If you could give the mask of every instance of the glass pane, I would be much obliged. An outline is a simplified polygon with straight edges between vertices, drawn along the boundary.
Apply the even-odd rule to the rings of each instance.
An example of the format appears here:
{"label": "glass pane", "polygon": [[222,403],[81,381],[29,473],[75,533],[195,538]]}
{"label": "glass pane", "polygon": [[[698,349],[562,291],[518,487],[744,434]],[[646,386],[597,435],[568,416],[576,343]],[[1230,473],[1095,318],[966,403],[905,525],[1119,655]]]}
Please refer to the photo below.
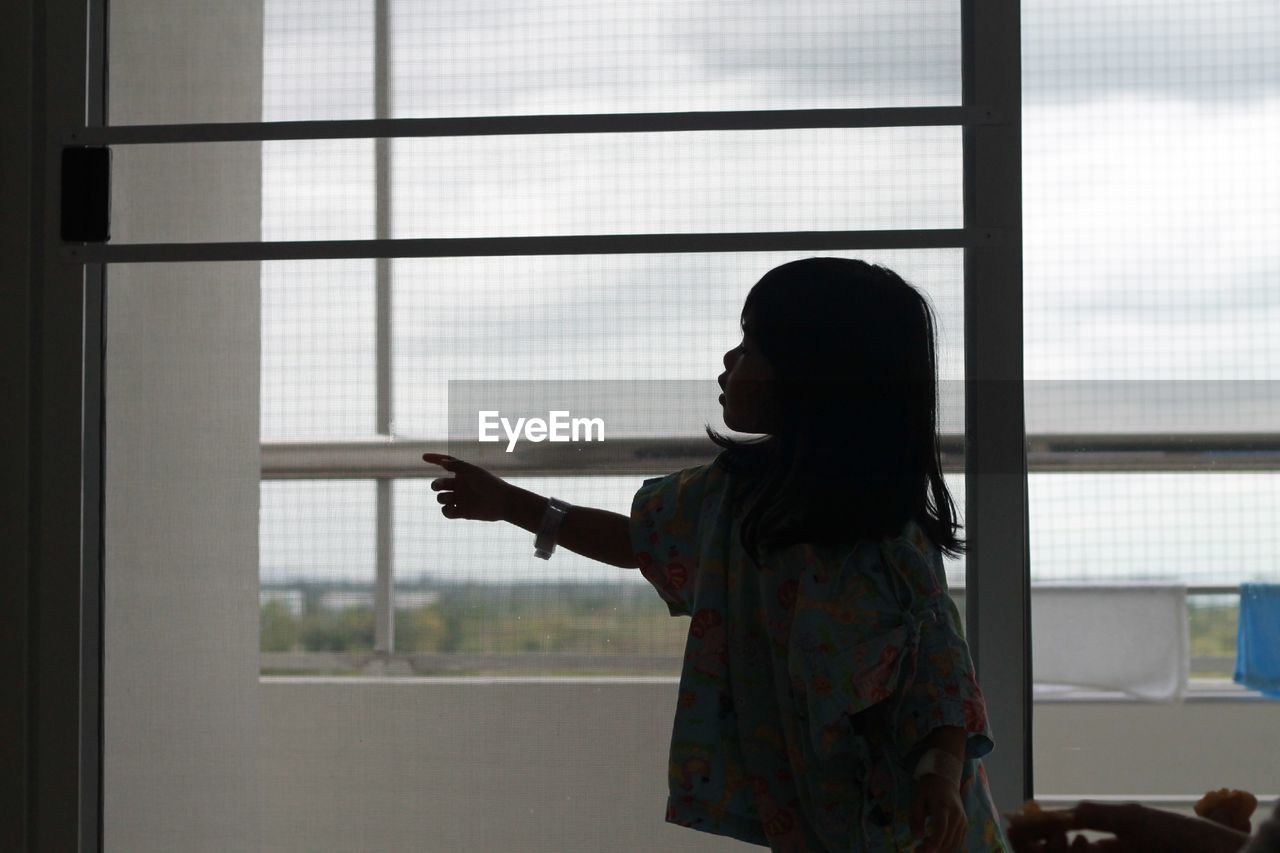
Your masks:
{"label": "glass pane", "polygon": [[[731,0],[644,0],[640,2],[441,2],[425,4],[395,0],[389,3],[389,91],[392,115],[399,117],[923,106],[960,103],[960,5],[944,0],[904,3],[882,0],[852,5],[834,0],[798,0],[785,4]],[[127,0],[109,4],[111,124],[135,124],[234,121],[373,119],[375,101],[374,0],[274,0],[196,5]]]}
{"label": "glass pane", "polygon": [[[511,525],[459,524],[442,516],[429,479],[398,482],[396,490],[395,561],[397,568],[397,651],[453,654],[456,660],[436,659],[423,662],[422,670],[476,672],[511,670],[510,655],[527,656],[517,671],[527,674],[678,674],[688,626],[672,617],[640,573],[602,564],[561,548],[546,562],[533,556],[531,535]],[[653,474],[624,477],[503,477],[511,483],[543,495],[553,494],[571,503],[626,514],[640,481]],[[425,607],[413,608],[411,601],[428,590],[437,597]]]}
{"label": "glass pane", "polygon": [[262,440],[266,442],[368,439],[375,431],[376,392],[375,333],[375,260],[358,260],[270,262],[261,264]]}
{"label": "glass pane", "polygon": [[[404,438],[443,439],[447,434],[447,383],[451,380],[655,379],[660,380],[713,380],[723,369],[723,354],[738,343],[740,311],[748,291],[768,269],[812,253],[743,253],[400,259],[392,261],[394,434]],[[963,406],[954,394],[963,375],[963,252],[948,249],[881,252],[823,252],[834,257],[855,257],[889,266],[928,295],[938,320],[938,368],[950,406],[944,409],[943,432],[963,430]]]}
{"label": "glass pane", "polygon": [[[742,299],[764,271],[799,256],[788,252],[667,255],[402,259],[387,263],[391,286],[391,438],[374,435],[375,334],[372,260],[273,262],[261,264],[261,426],[263,477],[318,477],[263,481],[260,543],[263,672],[363,672],[358,661],[323,658],[323,653],[368,654],[372,643],[377,501],[371,480],[331,480],[334,473],[367,478],[389,466],[405,478],[393,487],[389,543],[395,602],[394,650],[408,659],[401,674],[504,672],[654,673],[671,668],[677,626],[638,576],[564,551],[555,562],[529,562],[527,533],[507,525],[458,525],[441,518],[428,479],[439,473],[418,463],[413,443],[447,437],[450,380],[630,380],[711,381],[723,368],[723,353],[736,344]],[[963,323],[962,250],[837,253],[887,265],[928,295],[938,322],[940,372],[944,382],[943,433],[955,437],[963,431]],[[506,477],[526,488],[626,514],[640,480],[655,473],[617,476]],[[964,559],[946,559],[947,578],[959,593],[964,583]],[[956,470],[947,479],[958,508],[964,510],[963,476]],[[351,460],[371,447],[391,453],[362,467]],[[292,466],[294,446],[308,454],[305,473]],[[684,342],[679,346],[653,346],[659,340]],[[216,275],[219,265],[199,265]]]}
{"label": "glass pane", "polygon": [[[1246,581],[1280,582],[1280,531],[1271,524],[1280,517],[1280,474],[1270,471],[1122,473],[1104,472],[1043,473],[1031,475],[1028,492],[1033,505],[1032,558],[1037,580],[1047,582],[1127,583],[1148,581],[1179,582],[1196,586],[1232,585]],[[1219,653],[1234,656],[1234,646]]]}
{"label": "glass pane", "polygon": [[508,2],[461,2],[424,4],[392,0],[392,106],[397,117],[913,106],[959,104],[959,4],[937,0],[907,4],[881,0],[853,5],[835,0],[801,0],[784,4],[730,0],[641,0],[637,2],[568,4],[555,0],[516,4]]}
{"label": "glass pane", "polygon": [[[335,678],[361,663],[360,676],[375,674],[382,660],[370,651],[372,585],[377,551],[376,488],[369,479],[273,479],[271,446],[261,447],[260,264],[124,264],[108,269],[104,489],[104,850],[134,851],[178,848],[229,850],[358,849],[372,838],[379,849],[607,850],[615,847],[591,822],[571,821],[567,813],[531,822],[526,809],[615,809],[634,825],[627,847],[642,848],[668,830],[676,842],[656,841],[662,850],[701,849],[660,822],[666,775],[661,754],[649,748],[670,724],[670,684],[650,678],[593,685],[440,681]],[[592,673],[656,671],[664,636],[679,620],[643,621],[656,596],[635,587],[613,588],[615,611],[582,594],[572,599],[573,613],[617,647],[628,668],[594,667]],[[426,647],[433,635],[425,577],[409,554],[397,612],[403,639]],[[312,277],[336,280],[344,266],[297,264],[283,277],[300,285],[288,302],[305,317],[309,300],[331,296],[305,287]],[[280,350],[305,363],[328,332],[324,324],[303,325]],[[431,780],[460,768],[478,774],[465,797],[444,801]],[[440,530],[401,497],[396,524],[405,526],[404,542]],[[498,650],[514,642],[528,658],[527,635],[511,634],[481,613],[482,642]],[[409,819],[388,828],[384,808],[350,798],[360,790]],[[512,837],[516,826],[542,840],[531,845]],[[565,807],[565,785],[585,785]],[[370,787],[350,784],[364,777],[391,780]],[[579,492],[578,499],[609,502],[600,492]],[[582,748],[594,758],[585,784]],[[466,674],[455,666],[421,671]],[[546,793],[548,777],[567,780]]]}
{"label": "glass pane", "polygon": [[[390,238],[494,237],[551,235],[953,228],[962,227],[961,133],[957,127],[834,129],[469,137],[394,140],[390,148],[391,207]],[[244,240],[368,239],[374,237],[375,184],[373,139],[116,147],[112,234],[115,243]],[[262,175],[261,219],[220,217],[232,188],[255,181]],[[181,220],[158,215],[165,192],[191,201]],[[224,176],[227,188],[198,191],[209,173]]]}
{"label": "glass pane", "polygon": [[[1213,6],[1179,0],[1125,5],[1023,3],[1024,339],[1028,379],[1028,429],[1034,433],[1186,436],[1275,431],[1280,363],[1274,332],[1280,317],[1279,269],[1280,177],[1273,152],[1280,146],[1280,116],[1275,108],[1280,20],[1265,0]],[[1257,749],[1273,726],[1274,708],[1232,678],[1238,662],[1236,644],[1242,582],[1280,580],[1280,513],[1274,455],[1239,447],[1203,457],[1193,469],[1167,447],[1112,461],[1104,471],[1085,454],[1064,451],[1055,462],[1058,470],[1033,473],[1029,483],[1036,687],[1034,760],[1037,797],[1174,795],[1188,805],[1208,790],[1227,786],[1268,794],[1275,789],[1274,762]],[[1187,738],[1188,731],[1213,731],[1212,739]]]}
{"label": "glass pane", "polygon": [[[111,237],[112,243],[292,240],[372,239],[375,235],[374,141],[370,139],[122,146],[113,149]],[[173,210],[174,199],[182,199],[181,211]],[[226,216],[228,210],[237,210],[237,216]]]}
{"label": "glass pane", "polygon": [[[738,343],[738,318],[746,293],[765,271],[798,255],[764,252],[671,255],[423,259],[393,260],[393,434],[402,441],[446,439],[454,404],[450,383],[462,380],[595,380],[622,395],[632,385],[655,400],[654,381],[711,380],[723,369],[723,353]],[[396,587],[430,599],[426,605],[397,612],[396,649],[415,654],[413,666],[417,672],[676,672],[678,661],[654,659],[680,652],[670,616],[637,572],[616,569],[562,549],[547,563],[533,558],[528,532],[507,525],[459,524],[443,518],[428,480],[405,480],[395,487]],[[962,251],[958,250],[831,253],[886,264],[928,295],[938,320],[940,374],[948,385],[941,429],[952,436],[963,432],[963,323]],[[668,470],[628,476],[503,477],[533,492],[626,514],[641,480]],[[667,437],[699,438],[704,416],[713,428],[725,429],[715,402],[704,412],[669,411]],[[944,559],[949,584],[963,591],[964,557]],[[958,508],[964,512],[964,476],[954,471],[946,479]],[[617,410],[634,414],[618,399]],[[402,616],[412,622],[401,632]]]}
{"label": "glass pane", "polygon": [[[339,652],[370,653],[374,648],[374,602],[376,507],[373,481],[263,481],[261,490],[259,599],[261,651],[275,654],[263,660],[263,674],[293,671],[299,664],[290,655]],[[353,663],[332,660],[323,669],[313,660],[302,671],[339,673],[359,670]]]}
{"label": "glass pane", "polygon": [[393,237],[459,237],[634,233],[929,228],[952,228],[962,226],[961,131],[953,127],[834,129],[629,134],[559,134],[542,138],[509,136],[397,140],[393,146]]}
{"label": "glass pane", "polygon": [[262,121],[367,119],[375,117],[375,52],[374,0],[262,0]]}
{"label": "glass pane", "polygon": [[[640,573],[601,564],[562,548],[548,561],[537,560],[532,553],[532,535],[511,525],[459,524],[443,517],[429,480],[402,480],[395,489],[396,651],[410,656],[414,674],[655,674],[678,675],[687,629],[685,621],[673,619]],[[503,477],[511,483],[544,496],[553,495],[571,503],[629,515],[632,498],[642,479],[670,472],[658,470],[629,477]],[[963,603],[964,560],[944,559],[948,582]],[[964,505],[963,476],[950,475],[946,483],[961,511]]]}

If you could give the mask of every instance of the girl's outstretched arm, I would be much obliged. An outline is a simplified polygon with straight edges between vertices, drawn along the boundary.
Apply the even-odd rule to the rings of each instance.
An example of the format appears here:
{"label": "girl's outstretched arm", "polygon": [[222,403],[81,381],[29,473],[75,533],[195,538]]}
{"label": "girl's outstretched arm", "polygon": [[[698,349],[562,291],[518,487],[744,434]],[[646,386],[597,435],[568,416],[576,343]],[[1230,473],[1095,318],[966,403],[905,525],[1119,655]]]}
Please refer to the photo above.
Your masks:
{"label": "girl's outstretched arm", "polygon": [[[569,509],[561,523],[556,539],[558,545],[594,560],[623,568],[639,569],[630,540],[630,521],[627,516],[601,509],[574,505]],[[548,504],[548,498],[512,485],[506,503],[505,520],[535,534]]]}
{"label": "girl's outstretched arm", "polygon": [[[548,499],[506,482],[481,467],[444,454],[426,453],[423,461],[439,466],[455,476],[433,480],[430,487],[437,492],[442,514],[447,518],[489,521],[507,521],[535,534],[548,504]],[[630,518],[620,514],[588,507],[572,506],[563,519],[557,537],[557,544],[589,558],[622,568],[640,568],[630,541]]]}

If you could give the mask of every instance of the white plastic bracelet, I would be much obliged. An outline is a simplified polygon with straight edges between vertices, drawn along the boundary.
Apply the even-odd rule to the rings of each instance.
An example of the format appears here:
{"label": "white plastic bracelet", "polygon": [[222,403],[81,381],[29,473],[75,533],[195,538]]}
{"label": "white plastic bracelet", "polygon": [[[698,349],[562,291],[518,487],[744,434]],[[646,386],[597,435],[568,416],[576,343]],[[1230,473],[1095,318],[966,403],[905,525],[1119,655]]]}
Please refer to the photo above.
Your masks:
{"label": "white plastic bracelet", "polygon": [[535,555],[543,559],[549,559],[555,549],[555,543],[560,525],[572,505],[553,497],[549,500],[535,538]]}
{"label": "white plastic bracelet", "polygon": [[959,787],[963,772],[963,763],[941,748],[933,748],[928,750],[922,755],[917,763],[913,778],[918,779],[927,774],[935,774],[947,779]]}

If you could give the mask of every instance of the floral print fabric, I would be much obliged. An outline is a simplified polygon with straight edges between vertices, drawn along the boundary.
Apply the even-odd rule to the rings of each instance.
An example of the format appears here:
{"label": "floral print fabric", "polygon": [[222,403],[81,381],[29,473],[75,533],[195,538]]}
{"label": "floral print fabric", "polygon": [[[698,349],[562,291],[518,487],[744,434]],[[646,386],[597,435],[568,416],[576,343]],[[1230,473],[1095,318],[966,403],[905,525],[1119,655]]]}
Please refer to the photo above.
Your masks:
{"label": "floral print fabric", "polygon": [[940,553],[912,521],[896,539],[836,545],[799,544],[764,552],[757,568],[739,544],[742,509],[731,501],[733,477],[717,461],[644,481],[631,503],[630,534],[640,569],[674,614],[691,617],[670,747],[667,821],[784,851],[894,851],[915,849],[908,826],[914,760],[923,738],[936,726],[957,726],[969,733],[961,793],[969,821],[964,851],[1007,851],[980,759],[993,747],[982,697],[954,603],[947,594]]}

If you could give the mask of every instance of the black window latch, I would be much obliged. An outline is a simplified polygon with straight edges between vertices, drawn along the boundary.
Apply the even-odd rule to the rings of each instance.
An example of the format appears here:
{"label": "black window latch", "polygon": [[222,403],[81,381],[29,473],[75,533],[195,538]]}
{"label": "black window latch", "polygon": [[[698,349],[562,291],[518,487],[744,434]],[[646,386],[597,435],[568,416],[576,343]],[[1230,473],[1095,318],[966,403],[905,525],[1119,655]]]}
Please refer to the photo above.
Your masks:
{"label": "black window latch", "polygon": [[62,149],[61,218],[60,235],[63,242],[82,243],[106,243],[109,239],[110,215],[110,170],[111,150],[105,147],[73,146]]}

